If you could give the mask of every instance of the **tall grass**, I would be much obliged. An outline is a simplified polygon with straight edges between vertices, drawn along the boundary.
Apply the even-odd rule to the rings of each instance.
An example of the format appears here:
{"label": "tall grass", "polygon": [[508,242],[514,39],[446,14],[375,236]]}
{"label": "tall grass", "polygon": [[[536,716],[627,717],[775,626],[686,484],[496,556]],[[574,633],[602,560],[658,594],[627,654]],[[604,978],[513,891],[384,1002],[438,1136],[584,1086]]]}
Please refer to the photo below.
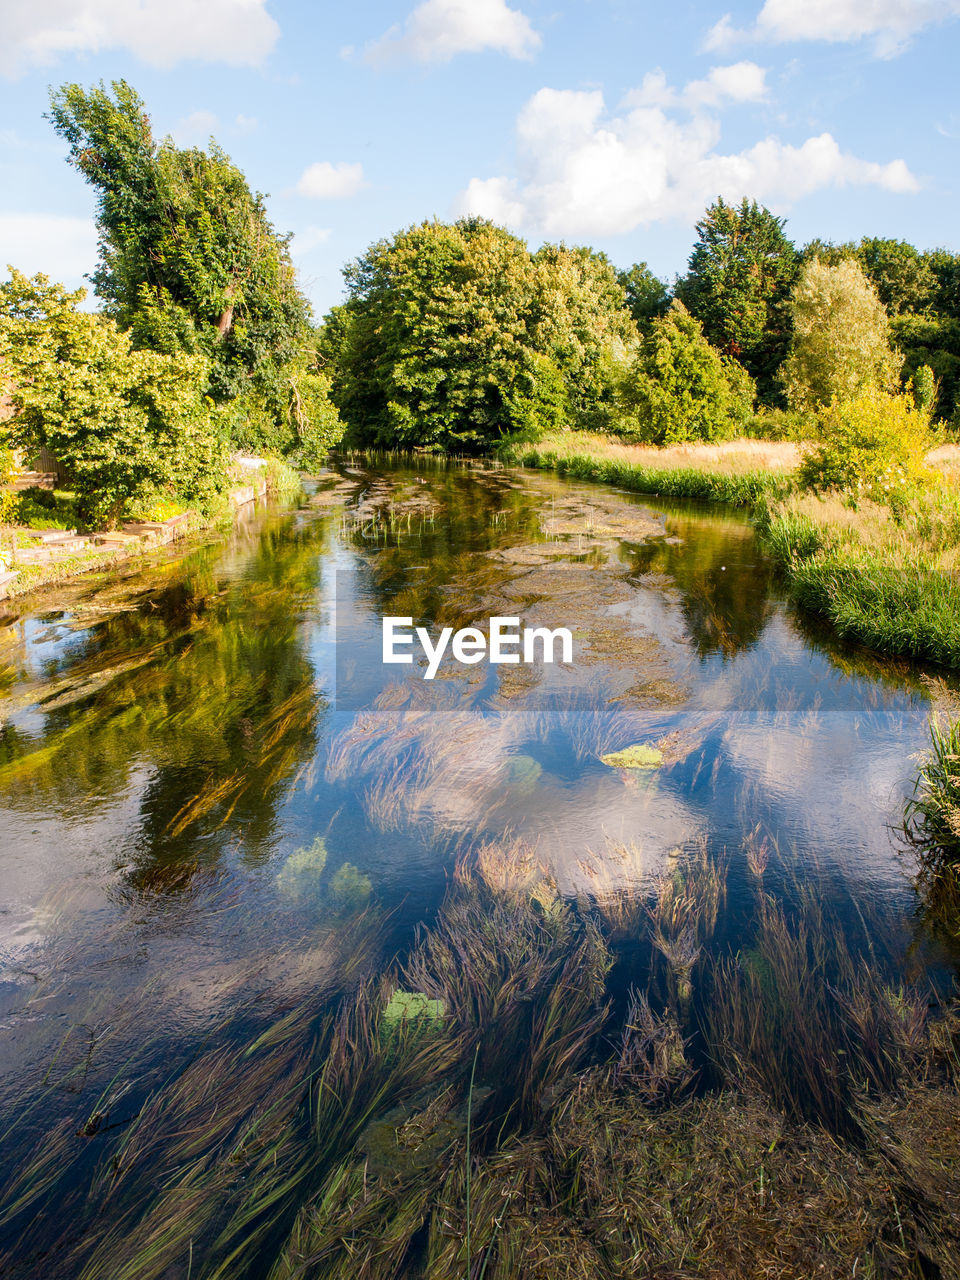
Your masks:
{"label": "tall grass", "polygon": [[797,496],[779,503],[758,505],[756,520],[761,539],[782,568],[795,602],[827,619],[840,636],[862,643],[878,651],[923,659],[951,667],[960,667],[960,493],[946,485],[889,507],[865,501],[853,506],[836,497]]}
{"label": "tall grass", "polygon": [[726,461],[706,462],[701,460],[685,462],[682,454],[667,461],[655,461],[656,451],[642,451],[643,455],[654,454],[648,461],[634,461],[628,450],[574,437],[546,441],[541,444],[505,444],[498,455],[502,461],[528,467],[549,470],[573,479],[606,483],[627,491],[674,498],[690,498],[752,508],[761,497],[777,497],[786,494],[790,484],[787,470],[769,470],[753,464],[749,454]]}

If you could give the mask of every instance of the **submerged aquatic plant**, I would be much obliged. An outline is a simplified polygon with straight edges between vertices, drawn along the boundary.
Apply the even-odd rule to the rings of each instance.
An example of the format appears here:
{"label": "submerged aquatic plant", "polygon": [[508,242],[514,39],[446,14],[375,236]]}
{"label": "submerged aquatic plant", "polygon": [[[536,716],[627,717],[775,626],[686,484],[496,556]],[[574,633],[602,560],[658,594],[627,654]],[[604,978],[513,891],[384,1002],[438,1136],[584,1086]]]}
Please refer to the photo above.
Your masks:
{"label": "submerged aquatic plant", "polygon": [[[725,891],[725,868],[702,847],[684,857],[629,910],[585,913],[563,898],[530,846],[489,844],[459,862],[436,920],[421,930],[404,964],[379,977],[343,970],[334,1007],[298,997],[262,1019],[255,1033],[206,1048],[140,1100],[127,1124],[80,1137],[73,1124],[57,1123],[0,1196],[0,1224],[40,1239],[68,1280],[261,1280],[355,1280],[616,1280],[635,1275],[847,1280],[851,1274],[895,1278],[960,1274],[960,1147],[954,1122],[960,1097],[960,1010],[941,1008],[871,955],[869,966],[809,895],[792,912],[758,888],[756,929],[748,947],[725,954],[715,931]],[[48,1261],[0,1236],[0,1272],[30,1275]],[[639,956],[625,1000],[611,999],[612,952],[604,928],[623,946],[618,965]],[[350,946],[379,929],[373,916],[331,927],[330,940],[355,932]],[[673,986],[662,996],[664,963]]]}
{"label": "submerged aquatic plant", "polygon": [[327,849],[324,837],[317,836],[310,846],[301,848],[287,858],[276,878],[277,886],[282,893],[296,897],[320,892],[320,880],[327,863]]}
{"label": "submerged aquatic plant", "polygon": [[662,764],[664,759],[663,752],[650,744],[640,743],[612,753],[604,754],[600,758],[603,763],[611,767],[627,769],[636,769],[657,768]]}

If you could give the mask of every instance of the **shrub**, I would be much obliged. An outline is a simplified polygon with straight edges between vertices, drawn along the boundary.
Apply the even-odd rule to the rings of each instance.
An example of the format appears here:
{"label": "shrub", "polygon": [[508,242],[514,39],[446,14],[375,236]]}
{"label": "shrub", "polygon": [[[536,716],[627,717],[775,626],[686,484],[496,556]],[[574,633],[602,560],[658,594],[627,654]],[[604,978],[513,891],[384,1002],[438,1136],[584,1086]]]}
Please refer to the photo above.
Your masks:
{"label": "shrub", "polygon": [[17,503],[17,497],[16,492],[5,487],[11,480],[14,469],[14,458],[11,450],[0,447],[0,524],[8,522],[11,518],[13,510]]}
{"label": "shrub", "polygon": [[756,390],[748,372],[734,360],[726,360],[705,340],[700,322],[690,315],[682,303],[676,300],[663,318],[655,321],[642,341],[639,353],[622,382],[621,395],[625,413],[619,429],[625,437],[655,444],[730,438],[752,410]]}
{"label": "shrub", "polygon": [[804,459],[799,474],[800,484],[817,491],[834,489],[883,502],[928,478],[924,457],[930,443],[928,414],[906,396],[869,392],[848,400],[835,400],[818,414],[817,424],[820,442]]}
{"label": "shrub", "polygon": [[79,515],[91,523],[115,520],[131,498],[179,495],[202,508],[208,507],[225,480],[225,450],[222,437],[222,414],[205,395],[206,361],[195,355],[170,356],[132,349],[130,338],[111,318],[78,310],[85,291],[69,292],[40,274],[31,280],[16,271],[0,286],[0,357],[8,369],[14,413],[10,439],[31,452],[47,446],[73,477]]}

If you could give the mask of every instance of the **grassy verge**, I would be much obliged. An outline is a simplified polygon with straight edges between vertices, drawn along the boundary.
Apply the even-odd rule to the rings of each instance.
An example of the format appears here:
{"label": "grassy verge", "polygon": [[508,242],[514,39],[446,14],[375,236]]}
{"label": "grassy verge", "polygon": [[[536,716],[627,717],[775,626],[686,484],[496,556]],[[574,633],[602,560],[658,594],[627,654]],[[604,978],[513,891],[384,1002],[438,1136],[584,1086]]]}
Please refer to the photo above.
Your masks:
{"label": "grassy verge", "polygon": [[795,452],[793,446],[770,446],[742,440],[735,445],[660,449],[623,445],[601,436],[580,433],[546,438],[537,444],[504,444],[497,454],[503,462],[554,471],[569,478],[607,483],[629,491],[657,496],[698,499],[752,508],[760,498],[784,496],[790,486],[790,462]]}
{"label": "grassy verge", "polygon": [[758,509],[757,524],[762,539],[785,573],[794,600],[829,620],[839,635],[865,644],[878,651],[932,661],[950,667],[960,667],[960,582],[957,571],[960,548],[960,491],[947,483],[889,507],[862,500],[854,509],[837,498],[798,494]]}
{"label": "grassy verge", "polygon": [[793,473],[798,455],[796,446],[737,441],[721,446],[687,446],[661,450],[624,445],[604,437],[570,433],[533,444],[505,444],[498,454],[504,462],[550,470],[575,479],[603,482],[626,490],[658,496],[699,499],[730,504],[751,511],[764,544],[779,564],[795,603],[827,619],[840,637],[861,643],[877,651],[960,668],[960,489],[950,468],[955,460],[949,448],[930,456],[943,475],[941,483],[885,507],[865,500],[852,507],[837,497],[820,498],[796,493]]}
{"label": "grassy verge", "polygon": [[[37,1134],[38,1117],[5,1135],[7,1182],[0,1192],[0,1265],[11,1277],[55,1258],[57,1275],[128,1280],[325,1277],[329,1280],[458,1280],[468,1274],[488,1280],[614,1280],[629,1275],[831,1278],[956,1275],[960,1266],[960,1137],[957,1130],[960,1016],[875,954],[870,940],[885,922],[867,921],[857,944],[809,896],[791,910],[764,891],[766,850],[746,849],[756,906],[751,934],[735,953],[713,940],[726,891],[725,865],[694,852],[650,893],[609,888],[598,871],[590,900],[566,901],[527,849],[487,847],[459,869],[439,914],[399,969],[357,976],[354,956],[376,954],[377,910],[331,926],[324,946],[348,968],[325,979],[341,992],[339,1004],[318,1019],[310,998],[280,1009],[249,1039],[207,1047],[133,1107],[123,1067],[92,1104],[81,1099]],[[637,984],[618,999],[610,975],[627,964]]]}

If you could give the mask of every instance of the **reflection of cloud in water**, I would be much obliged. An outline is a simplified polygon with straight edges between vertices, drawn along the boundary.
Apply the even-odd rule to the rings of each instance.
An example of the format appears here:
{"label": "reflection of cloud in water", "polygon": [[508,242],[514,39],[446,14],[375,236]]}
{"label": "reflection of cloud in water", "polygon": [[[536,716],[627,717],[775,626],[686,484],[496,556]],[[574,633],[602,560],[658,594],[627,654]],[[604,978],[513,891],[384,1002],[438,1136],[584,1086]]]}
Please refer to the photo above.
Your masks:
{"label": "reflection of cloud in water", "polygon": [[[461,705],[456,687],[438,688],[427,708],[422,684],[414,680],[389,685],[373,709],[360,713],[330,744],[326,779],[353,787],[370,825],[381,832],[399,830],[409,823],[426,823],[440,831],[512,832],[538,844],[540,854],[567,889],[578,888],[577,860],[589,848],[602,846],[608,838],[640,842],[651,874],[659,869],[668,850],[696,836],[701,826],[690,810],[656,773],[611,769],[598,763],[602,754],[663,733],[664,713],[661,707],[643,709],[608,700],[610,691],[598,681],[589,704],[557,711],[511,702]],[[699,742],[694,734],[677,759]]]}

